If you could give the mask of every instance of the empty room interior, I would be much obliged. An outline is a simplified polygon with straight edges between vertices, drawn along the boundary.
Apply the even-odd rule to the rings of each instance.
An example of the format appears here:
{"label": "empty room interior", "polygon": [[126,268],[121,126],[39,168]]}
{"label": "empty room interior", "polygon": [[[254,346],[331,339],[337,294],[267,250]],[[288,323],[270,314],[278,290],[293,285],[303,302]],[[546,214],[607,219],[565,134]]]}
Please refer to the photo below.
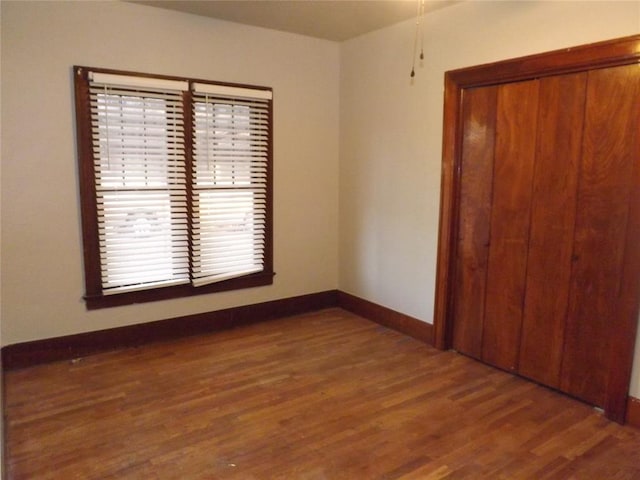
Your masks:
{"label": "empty room interior", "polygon": [[2,351],[2,479],[640,479],[640,343],[637,326],[640,306],[640,1],[400,1],[25,1],[1,1],[0,344]]}

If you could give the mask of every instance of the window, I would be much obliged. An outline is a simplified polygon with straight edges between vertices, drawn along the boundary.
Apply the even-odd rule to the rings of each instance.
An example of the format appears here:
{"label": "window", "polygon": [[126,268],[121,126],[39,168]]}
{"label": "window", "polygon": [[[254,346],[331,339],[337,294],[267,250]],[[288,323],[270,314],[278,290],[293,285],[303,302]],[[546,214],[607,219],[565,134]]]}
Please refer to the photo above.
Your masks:
{"label": "window", "polygon": [[87,308],[96,308],[271,284],[273,279],[271,238],[272,90],[266,88],[136,74],[75,66],[76,117],[77,121]]}

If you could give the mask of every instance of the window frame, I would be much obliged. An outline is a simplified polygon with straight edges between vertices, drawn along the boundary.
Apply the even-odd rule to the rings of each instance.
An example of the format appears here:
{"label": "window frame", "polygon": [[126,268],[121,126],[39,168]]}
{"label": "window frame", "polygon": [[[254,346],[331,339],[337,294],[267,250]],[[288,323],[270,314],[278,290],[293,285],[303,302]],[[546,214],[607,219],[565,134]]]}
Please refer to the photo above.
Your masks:
{"label": "window frame", "polygon": [[[89,72],[102,73],[168,80],[188,81],[190,86],[196,83],[239,88],[246,88],[271,92],[271,88],[245,84],[238,84],[199,79],[79,66],[73,66],[75,105],[76,136],[85,283],[85,293],[83,297],[88,310],[140,303],[263,286],[272,284],[274,275],[273,266],[273,101],[269,99],[268,118],[268,131],[269,139],[267,148],[265,225],[264,230],[264,265],[262,271],[196,287],[192,283],[107,294],[103,293],[101,275],[97,196],[94,161],[91,116]],[[190,278],[193,278],[191,224],[193,217],[192,201],[193,135],[193,95],[191,90],[183,92],[184,110],[184,134],[187,184],[186,189],[189,224],[189,248]]]}

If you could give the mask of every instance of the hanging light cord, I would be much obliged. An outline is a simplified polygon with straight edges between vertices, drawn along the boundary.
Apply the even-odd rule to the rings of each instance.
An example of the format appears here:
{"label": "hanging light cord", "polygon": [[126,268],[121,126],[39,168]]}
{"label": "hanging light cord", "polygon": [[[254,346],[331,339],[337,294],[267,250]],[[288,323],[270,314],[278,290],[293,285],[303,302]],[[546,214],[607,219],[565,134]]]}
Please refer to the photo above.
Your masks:
{"label": "hanging light cord", "polygon": [[421,10],[420,14],[421,22],[421,45],[420,60],[424,59],[424,26],[425,4],[425,0],[421,0]]}
{"label": "hanging light cord", "polygon": [[412,79],[415,75],[415,60],[416,58],[418,39],[419,34],[421,38],[421,49],[419,58],[422,60],[424,59],[424,29],[422,25],[424,22],[425,0],[417,0],[416,27],[414,39],[413,55],[412,59],[413,61],[410,75]]}

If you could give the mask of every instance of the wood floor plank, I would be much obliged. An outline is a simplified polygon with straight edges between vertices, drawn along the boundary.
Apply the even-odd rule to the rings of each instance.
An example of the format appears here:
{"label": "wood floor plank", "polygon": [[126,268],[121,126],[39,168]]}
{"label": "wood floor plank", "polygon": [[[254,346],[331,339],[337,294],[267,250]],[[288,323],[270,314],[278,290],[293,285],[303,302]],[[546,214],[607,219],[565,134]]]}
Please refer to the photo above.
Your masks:
{"label": "wood floor plank", "polygon": [[415,340],[379,326],[338,308],[207,335],[6,372],[6,398],[7,470],[9,479],[227,479],[231,480],[426,479],[640,479],[640,431],[613,423],[583,403],[457,354],[439,351]]}

